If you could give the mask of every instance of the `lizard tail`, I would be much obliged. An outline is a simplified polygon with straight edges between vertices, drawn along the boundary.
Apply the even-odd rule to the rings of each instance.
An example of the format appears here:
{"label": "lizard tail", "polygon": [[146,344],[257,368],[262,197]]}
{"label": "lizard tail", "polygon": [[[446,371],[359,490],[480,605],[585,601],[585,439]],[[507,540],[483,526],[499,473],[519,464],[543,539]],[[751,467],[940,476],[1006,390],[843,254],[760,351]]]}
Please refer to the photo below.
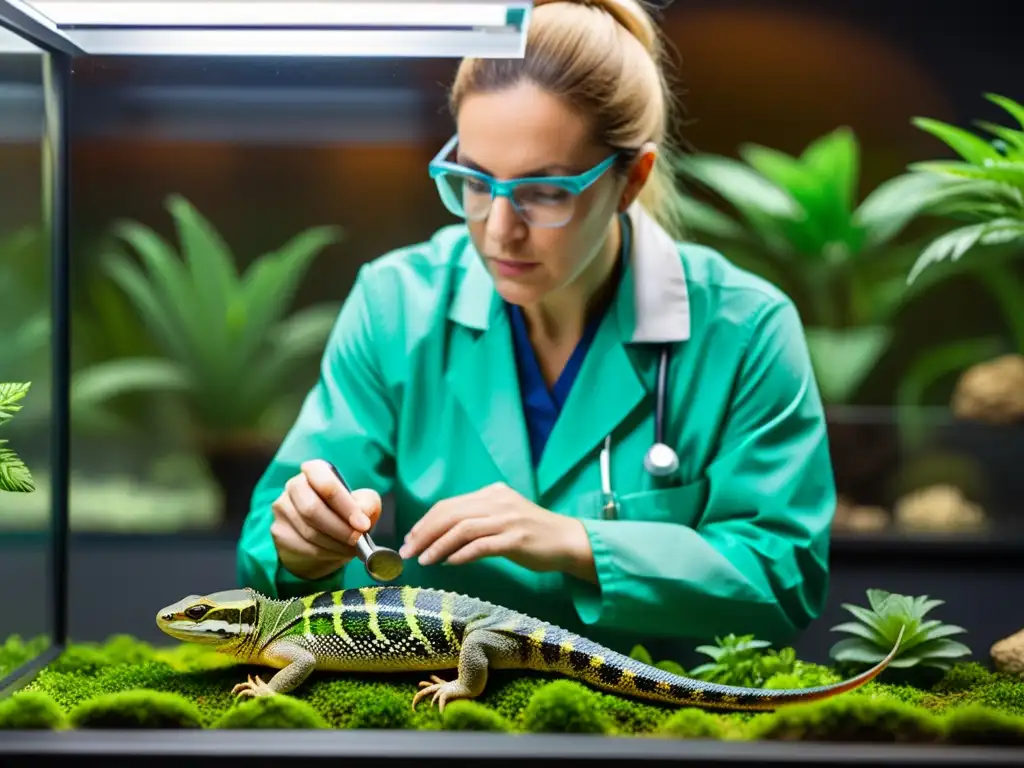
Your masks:
{"label": "lizard tail", "polygon": [[646,664],[568,632],[560,632],[549,626],[542,639],[537,632],[531,639],[536,667],[559,673],[613,693],[629,695],[642,699],[678,705],[730,711],[770,711],[779,707],[826,699],[855,689],[871,681],[886,668],[898,652],[905,631],[902,627],[893,647],[885,657],[871,668],[851,678],[833,684],[799,689],[767,689],[716,684],[674,674]]}

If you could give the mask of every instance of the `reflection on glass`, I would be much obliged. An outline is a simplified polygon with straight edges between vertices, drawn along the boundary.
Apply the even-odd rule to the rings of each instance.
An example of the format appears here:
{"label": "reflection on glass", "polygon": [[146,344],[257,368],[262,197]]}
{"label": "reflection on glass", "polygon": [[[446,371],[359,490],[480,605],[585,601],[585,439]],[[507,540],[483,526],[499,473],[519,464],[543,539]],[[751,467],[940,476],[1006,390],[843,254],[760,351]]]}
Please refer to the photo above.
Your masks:
{"label": "reflection on glass", "polygon": [[49,442],[50,434],[50,278],[45,196],[43,52],[0,26],[0,585],[0,680],[44,649],[49,618],[48,555],[50,540]]}
{"label": "reflection on glass", "polygon": [[[360,266],[390,249],[421,240],[452,220],[439,201],[425,165],[452,132],[439,82],[450,78],[454,62],[387,59],[345,62],[344,66],[273,61],[112,57],[75,67],[76,104],[72,209],[74,233],[71,532],[150,534],[216,533],[233,540],[248,509],[252,488],[270,461],[316,377],[326,337]],[[182,271],[183,280],[170,287],[152,268],[158,260]],[[241,291],[236,285],[264,271],[265,291]],[[216,278],[224,264],[237,275],[235,287],[225,287]],[[125,270],[136,272],[138,281],[125,282]]]}

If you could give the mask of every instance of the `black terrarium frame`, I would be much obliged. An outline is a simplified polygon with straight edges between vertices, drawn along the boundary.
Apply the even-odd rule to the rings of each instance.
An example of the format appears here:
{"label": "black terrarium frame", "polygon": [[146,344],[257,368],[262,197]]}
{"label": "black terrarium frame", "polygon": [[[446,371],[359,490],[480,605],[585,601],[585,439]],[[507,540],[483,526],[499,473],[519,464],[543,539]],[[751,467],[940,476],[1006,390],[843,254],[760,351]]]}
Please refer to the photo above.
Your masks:
{"label": "black terrarium frame", "polygon": [[[564,764],[645,762],[652,763],[849,766],[871,764],[878,766],[915,764],[937,766],[1020,765],[1021,751],[993,748],[847,743],[781,742],[748,743],[710,740],[564,735],[381,731],[304,731],[288,737],[276,732],[190,731],[187,736],[157,731],[5,731],[0,740],[0,764],[8,764],[55,755],[80,763],[98,758],[108,765],[134,765],[143,759],[150,765],[179,765],[183,760],[204,765],[244,764],[248,766],[291,760],[337,765],[422,764],[500,762],[555,759]],[[68,586],[70,371],[70,299],[69,148],[73,127],[69,122],[72,64],[85,53],[16,7],[0,0],[0,24],[39,48],[44,55],[45,142],[52,161],[49,167],[52,304],[52,406],[51,441],[52,495],[49,582],[47,586],[50,646],[0,682],[0,695],[14,691],[62,653],[68,642]]]}

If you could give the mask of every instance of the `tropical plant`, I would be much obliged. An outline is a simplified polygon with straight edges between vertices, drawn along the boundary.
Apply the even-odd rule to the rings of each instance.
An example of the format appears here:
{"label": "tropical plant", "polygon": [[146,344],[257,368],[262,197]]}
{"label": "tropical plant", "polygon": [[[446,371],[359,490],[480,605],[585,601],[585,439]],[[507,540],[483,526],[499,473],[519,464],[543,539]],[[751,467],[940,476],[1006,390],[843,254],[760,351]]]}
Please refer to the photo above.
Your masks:
{"label": "tropical plant", "polygon": [[712,661],[701,665],[691,670],[690,674],[701,679],[721,684],[760,687],[775,674],[789,674],[794,672],[796,661],[795,649],[786,647],[777,651],[768,651],[771,645],[769,641],[755,639],[754,635],[737,636],[730,634],[722,638],[715,637],[716,645],[703,645],[696,647],[697,651],[711,657]]}
{"label": "tropical plant", "polygon": [[[7,447],[7,440],[0,438],[0,491],[15,492],[31,492],[35,490],[35,483],[30,471],[18,455],[11,449]],[[23,406],[19,403],[27,394],[31,386],[31,383],[0,383],[0,425],[10,421]]]}
{"label": "tropical plant", "polygon": [[684,155],[677,162],[680,175],[716,193],[738,213],[732,217],[686,193],[680,202],[694,235],[721,248],[729,259],[777,284],[794,300],[801,312],[818,383],[824,400],[830,404],[847,403],[892,341],[891,318],[902,305],[947,274],[936,274],[909,293],[905,285],[906,268],[919,249],[896,241],[915,217],[927,193],[943,183],[936,176],[923,174],[903,176],[884,182],[857,204],[860,181],[860,149],[854,132],[844,126],[810,143],[798,158],[754,143],[739,147],[740,160],[709,154]]}
{"label": "tropical plant", "polygon": [[336,227],[314,227],[295,236],[277,250],[259,256],[244,275],[238,275],[231,250],[211,224],[181,195],[171,195],[165,204],[176,225],[181,255],[151,228],[132,221],[120,222],[114,232],[138,253],[142,267],[122,253],[109,253],[108,273],[130,301],[161,355],[110,359],[89,366],[74,374],[74,402],[96,408],[117,396],[132,392],[174,392],[184,398],[196,440],[209,452],[234,443],[240,435],[259,434],[281,428],[275,416],[293,392],[296,364],[321,350],[338,311],[334,304],[318,305],[287,315],[294,294],[315,257],[341,235]]}
{"label": "tropical plant", "polygon": [[[930,178],[938,184],[929,190],[926,185],[916,204],[923,213],[966,222],[935,238],[920,252],[906,279],[913,286],[926,270],[932,270],[940,262],[955,262],[967,253],[985,247],[990,257],[976,265],[972,272],[997,303],[1009,329],[1012,349],[1024,355],[1024,283],[1009,262],[1024,250],[1024,131],[983,121],[974,122],[995,138],[987,140],[953,125],[920,116],[911,122],[940,140],[959,155],[958,160],[935,160],[910,164],[906,178]],[[994,336],[961,340],[926,352],[913,361],[896,394],[900,406],[917,406],[937,380],[1006,351],[1006,343]],[[1024,128],[1024,106],[1010,99],[991,93],[985,97],[1005,110]],[[901,411],[908,420],[913,409],[902,407]]]}
{"label": "tropical plant", "polygon": [[[986,139],[958,127],[931,118],[917,117],[912,122],[919,128],[938,138],[959,156],[957,160],[935,160],[910,164],[906,179],[924,178],[939,182],[938,187],[920,195],[919,204],[925,212],[968,222],[934,239],[920,254],[906,279],[912,285],[927,268],[946,260],[955,261],[980,246],[1009,245],[1024,245],[1024,131],[984,121],[974,121],[995,138]],[[1000,106],[1024,128],[1024,105],[998,94],[984,94],[988,100]]]}
{"label": "tropical plant", "polygon": [[842,607],[853,615],[857,621],[843,623],[833,627],[832,631],[853,635],[839,641],[829,650],[833,661],[868,667],[881,661],[893,648],[902,630],[903,636],[898,650],[890,665],[894,670],[915,667],[948,670],[955,661],[971,654],[971,649],[950,637],[967,632],[964,628],[924,617],[932,610],[944,604],[943,600],[931,599],[926,595],[914,597],[891,593],[880,589],[867,589],[869,608],[843,603]]}

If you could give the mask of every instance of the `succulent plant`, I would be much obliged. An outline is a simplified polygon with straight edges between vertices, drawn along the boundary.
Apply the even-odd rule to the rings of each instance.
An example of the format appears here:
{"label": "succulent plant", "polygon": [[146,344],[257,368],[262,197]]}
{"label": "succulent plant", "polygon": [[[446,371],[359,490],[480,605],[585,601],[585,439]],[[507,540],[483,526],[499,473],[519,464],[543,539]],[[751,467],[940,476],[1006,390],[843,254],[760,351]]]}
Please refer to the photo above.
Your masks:
{"label": "succulent plant", "polygon": [[836,643],[830,650],[830,657],[837,662],[868,666],[878,663],[889,653],[904,628],[903,639],[890,667],[897,669],[916,667],[949,670],[955,661],[971,654],[971,649],[950,637],[967,632],[964,628],[934,619],[925,620],[925,616],[936,607],[943,605],[944,601],[930,598],[926,595],[914,597],[891,593],[881,589],[867,589],[870,608],[845,603],[841,605],[858,620],[837,625],[831,630],[853,635]]}

